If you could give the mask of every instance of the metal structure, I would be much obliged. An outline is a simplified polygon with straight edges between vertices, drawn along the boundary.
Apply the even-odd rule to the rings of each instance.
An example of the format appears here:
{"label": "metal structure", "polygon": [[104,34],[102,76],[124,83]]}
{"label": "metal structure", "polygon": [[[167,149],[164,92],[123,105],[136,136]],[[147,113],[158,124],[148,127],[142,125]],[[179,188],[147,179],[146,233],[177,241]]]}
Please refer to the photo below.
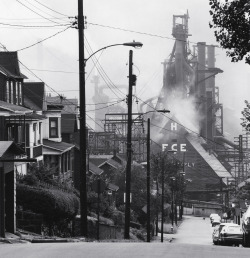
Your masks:
{"label": "metal structure", "polygon": [[[212,45],[207,45],[206,42],[199,42],[190,48],[188,40],[190,35],[188,25],[189,15],[187,12],[185,15],[173,15],[173,23],[172,34],[175,39],[175,43],[168,59],[164,60],[163,65],[163,84],[158,96],[150,98],[140,105],[140,109],[138,114],[133,114],[132,122],[132,139],[133,159],[139,161],[146,161],[146,136],[144,130],[144,121],[140,117],[135,120],[136,116],[147,111],[157,109],[167,109],[171,110],[171,117],[165,119],[163,116],[156,112],[146,117],[151,119],[151,124],[163,129],[152,128],[152,135],[157,135],[157,144],[168,143],[169,146],[178,146],[184,142],[189,149],[192,144],[192,151],[187,148],[186,164],[194,164],[193,173],[197,173],[201,179],[211,170],[213,175],[208,179],[207,186],[204,190],[194,189],[194,191],[207,192],[221,192],[221,184],[226,185],[233,181],[239,183],[249,177],[249,134],[242,134],[242,143],[240,137],[234,142],[227,139],[224,135],[223,120],[223,105],[220,101],[219,88],[215,86],[215,81],[217,74],[224,72],[216,67],[215,52],[216,46]],[[118,109],[114,112],[106,113],[104,123],[104,132],[107,138],[110,138],[110,133],[114,135],[111,141],[110,145],[116,152],[126,154],[127,114]],[[180,115],[180,109],[178,105],[185,105],[188,103],[193,109],[193,117],[188,118],[188,110],[184,108],[182,112],[187,112],[188,124],[186,125],[185,117]],[[190,130],[185,130],[190,127],[197,132],[196,137],[191,137]],[[185,125],[179,132],[171,132],[172,128],[174,131],[180,125]],[[190,173],[191,169],[187,167],[187,177]],[[181,159],[183,152],[176,155]],[[222,168],[216,171],[217,164]],[[172,120],[177,122],[173,124]],[[219,177],[220,181],[215,177]]]}

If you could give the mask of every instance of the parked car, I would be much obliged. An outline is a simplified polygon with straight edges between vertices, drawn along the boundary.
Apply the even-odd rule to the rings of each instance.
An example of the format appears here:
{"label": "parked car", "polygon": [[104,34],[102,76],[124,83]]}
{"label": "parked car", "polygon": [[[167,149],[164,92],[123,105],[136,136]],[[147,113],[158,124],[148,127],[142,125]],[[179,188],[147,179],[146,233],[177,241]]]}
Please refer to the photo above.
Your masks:
{"label": "parked car", "polygon": [[221,218],[219,214],[211,214],[210,216],[210,220],[213,225],[213,223],[214,221],[221,222]]}
{"label": "parked car", "polygon": [[212,227],[214,227],[221,224],[221,219],[216,218],[216,220],[215,218],[212,222],[211,221]]}
{"label": "parked car", "polygon": [[250,247],[250,205],[247,210],[243,215],[242,220],[242,226],[241,224],[242,228],[243,236],[243,241],[242,245],[245,247]]}
{"label": "parked car", "polygon": [[[220,223],[222,224],[218,227],[222,229],[219,229],[218,244],[223,245],[234,245],[239,246],[239,244],[242,244],[243,237],[243,233],[240,225],[232,223]],[[223,224],[225,225],[222,225]]]}
{"label": "parked car", "polygon": [[214,228],[212,235],[212,239],[214,244],[217,245],[218,244],[219,230],[219,225],[216,225]]}

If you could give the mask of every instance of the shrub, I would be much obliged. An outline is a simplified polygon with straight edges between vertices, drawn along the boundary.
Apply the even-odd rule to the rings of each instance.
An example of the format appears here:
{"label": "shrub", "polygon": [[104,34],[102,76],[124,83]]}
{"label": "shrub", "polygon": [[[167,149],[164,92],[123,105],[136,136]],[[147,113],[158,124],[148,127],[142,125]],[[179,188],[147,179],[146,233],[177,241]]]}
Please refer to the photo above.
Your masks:
{"label": "shrub", "polygon": [[62,219],[71,219],[77,214],[79,207],[79,198],[74,195],[73,193],[63,192],[61,190],[53,189],[48,189],[25,185],[23,184],[17,184],[17,205],[23,206],[24,209],[33,211],[34,212],[43,214],[44,218],[48,223],[52,223],[55,221]]}

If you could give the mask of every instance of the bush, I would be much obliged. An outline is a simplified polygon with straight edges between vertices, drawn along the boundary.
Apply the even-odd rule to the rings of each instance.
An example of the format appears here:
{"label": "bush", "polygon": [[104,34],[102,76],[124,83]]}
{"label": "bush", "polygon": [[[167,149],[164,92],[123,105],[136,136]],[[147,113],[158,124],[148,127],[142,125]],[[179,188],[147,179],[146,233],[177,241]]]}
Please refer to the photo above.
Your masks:
{"label": "bush", "polygon": [[79,198],[74,195],[73,193],[63,192],[61,190],[53,189],[46,189],[33,186],[30,186],[22,184],[17,184],[17,205],[23,206],[24,210],[30,210],[34,212],[43,214],[44,218],[48,223],[52,223],[55,221],[62,219],[72,219],[77,214],[79,207]]}

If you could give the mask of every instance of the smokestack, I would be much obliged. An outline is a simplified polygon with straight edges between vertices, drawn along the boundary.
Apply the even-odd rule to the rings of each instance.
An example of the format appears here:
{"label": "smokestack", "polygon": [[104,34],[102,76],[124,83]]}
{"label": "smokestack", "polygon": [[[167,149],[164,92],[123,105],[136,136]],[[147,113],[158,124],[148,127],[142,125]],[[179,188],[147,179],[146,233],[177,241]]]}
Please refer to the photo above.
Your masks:
{"label": "smokestack", "polygon": [[205,74],[206,66],[205,62],[206,54],[206,43],[204,42],[199,42],[197,43],[198,55],[198,73],[197,78],[198,78],[196,86],[199,105],[199,113],[201,118],[200,125],[200,133],[202,137],[207,138],[207,114],[206,95],[206,91]]}
{"label": "smokestack", "polygon": [[[207,75],[212,77],[208,78],[206,81],[206,85],[207,105],[207,138],[211,140],[213,140],[213,138],[215,134],[215,123],[214,119],[215,111],[213,105],[215,102],[215,75],[213,76],[211,76],[212,74],[210,73]],[[211,45],[207,46],[207,63],[208,69],[211,68],[215,68],[215,47]]]}

